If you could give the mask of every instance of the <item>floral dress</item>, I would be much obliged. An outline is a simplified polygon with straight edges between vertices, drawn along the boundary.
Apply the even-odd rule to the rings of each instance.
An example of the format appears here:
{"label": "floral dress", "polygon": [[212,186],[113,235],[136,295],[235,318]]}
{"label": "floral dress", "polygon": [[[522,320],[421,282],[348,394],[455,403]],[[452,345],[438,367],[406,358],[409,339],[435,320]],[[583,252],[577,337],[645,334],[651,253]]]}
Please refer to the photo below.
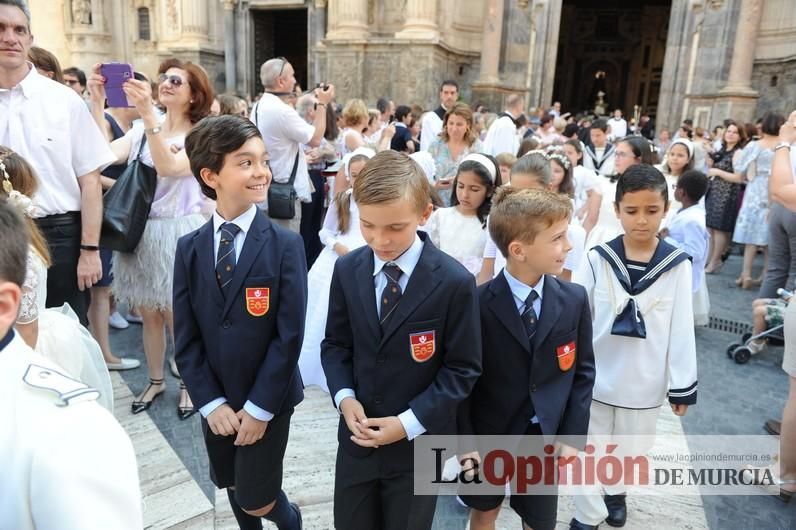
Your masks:
{"label": "floral dress", "polygon": [[[743,150],[735,167],[735,171],[746,175],[748,182],[744,195],[742,205],[738,215],[732,240],[737,243],[761,246],[768,246],[768,213],[769,209],[768,192],[769,177],[773,160],[773,150],[762,148],[757,141],[749,143]],[[749,174],[751,164],[754,163],[754,169],[753,174]]]}

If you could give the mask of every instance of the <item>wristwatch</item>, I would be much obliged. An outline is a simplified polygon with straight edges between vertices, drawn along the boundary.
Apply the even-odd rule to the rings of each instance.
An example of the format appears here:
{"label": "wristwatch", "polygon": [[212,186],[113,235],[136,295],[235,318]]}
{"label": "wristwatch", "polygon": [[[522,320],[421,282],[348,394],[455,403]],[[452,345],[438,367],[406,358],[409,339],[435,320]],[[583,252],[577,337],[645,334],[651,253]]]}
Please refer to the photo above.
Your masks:
{"label": "wristwatch", "polygon": [[774,147],[774,151],[776,151],[782,148],[787,148],[789,151],[791,148],[791,144],[783,141],[784,142],[780,142]]}
{"label": "wristwatch", "polygon": [[158,126],[146,129],[145,128],[145,132],[152,135],[157,134],[161,132],[162,128],[161,126]]}

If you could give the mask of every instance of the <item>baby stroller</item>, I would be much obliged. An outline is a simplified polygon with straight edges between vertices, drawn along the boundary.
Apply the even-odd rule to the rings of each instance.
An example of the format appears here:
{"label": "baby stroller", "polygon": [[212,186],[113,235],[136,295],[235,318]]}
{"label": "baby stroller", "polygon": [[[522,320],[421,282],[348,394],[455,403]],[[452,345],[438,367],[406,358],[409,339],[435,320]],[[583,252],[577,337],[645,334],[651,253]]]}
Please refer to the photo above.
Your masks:
{"label": "baby stroller", "polygon": [[[761,341],[765,344],[782,346],[784,343],[784,325],[779,318],[778,323],[755,335],[751,332],[744,333],[741,338],[741,343],[733,343],[729,345],[726,351],[729,358],[734,359],[737,364],[744,364],[748,362],[752,356],[766,349],[760,346]],[[781,301],[787,303],[793,294],[783,289],[778,289],[778,293]]]}

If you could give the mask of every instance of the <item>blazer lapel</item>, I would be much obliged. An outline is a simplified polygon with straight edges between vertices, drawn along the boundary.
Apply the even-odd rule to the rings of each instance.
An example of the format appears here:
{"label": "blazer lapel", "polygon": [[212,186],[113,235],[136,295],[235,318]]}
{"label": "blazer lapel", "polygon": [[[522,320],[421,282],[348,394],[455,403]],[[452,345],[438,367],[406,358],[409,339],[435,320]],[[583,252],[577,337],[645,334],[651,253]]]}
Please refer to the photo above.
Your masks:
{"label": "blazer lapel", "polygon": [[209,286],[210,294],[212,298],[218,307],[224,307],[224,299],[217,280],[215,271],[214,226],[211,220],[201,228],[196,237],[196,245],[195,249],[203,281],[203,283]]}
{"label": "blazer lapel", "polygon": [[267,242],[270,238],[270,221],[267,220],[262,213],[258,212],[253,221],[244,241],[243,248],[236,264],[233,277],[229,287],[227,298],[225,302],[222,318],[228,313],[242,286],[244,281],[255,261]]}
{"label": "blazer lapel", "polygon": [[369,249],[361,254],[355,269],[355,280],[357,284],[357,290],[361,305],[362,310],[364,310],[365,318],[370,328],[373,337],[381,337],[381,330],[376,309],[375,286],[374,288],[373,271],[374,263],[372,250]]}
{"label": "blazer lapel", "polygon": [[559,319],[563,308],[562,304],[560,288],[556,279],[548,275],[545,279],[542,301],[542,308],[536,332],[533,339],[534,351],[539,347],[549,334]]}
{"label": "blazer lapel", "polygon": [[490,282],[489,289],[493,296],[488,303],[490,310],[496,315],[498,319],[524,349],[530,354],[530,344],[518,310],[514,301],[514,297],[504,275],[500,272],[497,277]]}
{"label": "blazer lapel", "polygon": [[[420,304],[431,296],[433,290],[439,285],[440,281],[435,272],[439,265],[437,253],[441,252],[426,240],[419,260],[409,280],[406,289],[383,331],[379,348],[383,347],[386,342],[397,330],[401,325],[414,311]],[[372,296],[375,296],[375,291],[371,285]]]}

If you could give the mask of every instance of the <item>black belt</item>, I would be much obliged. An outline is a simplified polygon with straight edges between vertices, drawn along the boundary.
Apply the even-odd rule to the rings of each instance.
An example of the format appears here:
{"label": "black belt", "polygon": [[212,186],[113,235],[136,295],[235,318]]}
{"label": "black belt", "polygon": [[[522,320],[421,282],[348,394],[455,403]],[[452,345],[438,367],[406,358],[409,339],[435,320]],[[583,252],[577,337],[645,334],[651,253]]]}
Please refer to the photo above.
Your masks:
{"label": "black belt", "polygon": [[81,222],[81,212],[76,211],[74,212],[69,212],[61,214],[56,214],[34,219],[36,223],[40,228],[42,228],[58,226],[71,225]]}

